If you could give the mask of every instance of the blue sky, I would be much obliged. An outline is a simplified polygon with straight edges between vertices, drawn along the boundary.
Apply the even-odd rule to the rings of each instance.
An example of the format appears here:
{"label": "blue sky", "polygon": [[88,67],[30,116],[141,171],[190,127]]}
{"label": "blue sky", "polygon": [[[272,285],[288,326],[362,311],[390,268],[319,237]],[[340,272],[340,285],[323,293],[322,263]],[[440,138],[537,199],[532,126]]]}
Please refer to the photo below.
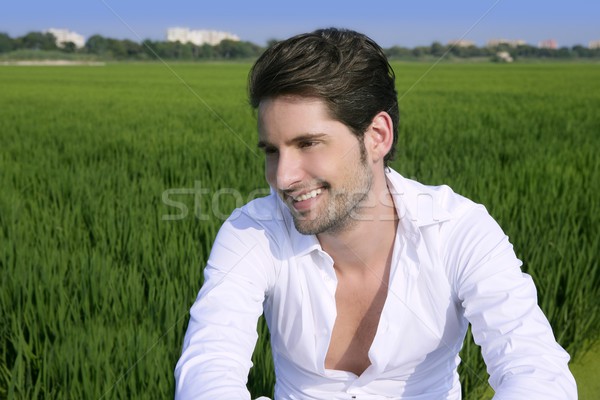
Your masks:
{"label": "blue sky", "polygon": [[4,0],[0,4],[0,30],[15,38],[33,30],[40,31],[49,28],[67,28],[88,37],[96,33],[113,38],[138,40],[145,39],[164,40],[167,28],[177,26],[199,29],[213,29],[231,32],[246,40],[262,45],[270,38],[282,38],[321,27],[336,26],[354,29],[367,34],[384,47],[399,45],[411,47],[430,44],[434,41],[446,42],[463,37],[481,45],[492,38],[522,39],[531,44],[537,44],[540,40],[555,39],[560,46],[587,45],[590,40],[600,40],[600,2],[593,0],[535,1],[521,0],[455,0],[451,1],[431,0],[413,1],[391,0],[348,0],[344,1],[306,0],[287,1],[261,0],[248,1],[236,0],[174,0],[168,1],[136,0]]}

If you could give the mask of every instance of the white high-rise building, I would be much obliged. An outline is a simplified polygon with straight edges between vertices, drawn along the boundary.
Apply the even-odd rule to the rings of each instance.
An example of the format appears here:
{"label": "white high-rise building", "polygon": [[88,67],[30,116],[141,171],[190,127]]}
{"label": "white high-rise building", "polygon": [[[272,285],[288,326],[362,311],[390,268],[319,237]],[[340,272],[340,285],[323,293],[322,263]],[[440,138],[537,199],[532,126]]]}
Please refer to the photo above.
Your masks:
{"label": "white high-rise building", "polygon": [[231,33],[211,30],[191,30],[188,28],[175,27],[167,29],[167,41],[174,42],[179,41],[183,43],[191,42],[196,45],[204,45],[202,44],[217,45],[222,41],[227,39],[228,40],[239,41],[240,39],[238,36]]}
{"label": "white high-rise building", "polygon": [[61,29],[51,28],[45,31],[47,33],[52,33],[56,38],[56,43],[58,47],[64,47],[65,43],[70,42],[74,43],[77,48],[82,48],[85,44],[85,37],[75,32],[70,31],[66,29]]}

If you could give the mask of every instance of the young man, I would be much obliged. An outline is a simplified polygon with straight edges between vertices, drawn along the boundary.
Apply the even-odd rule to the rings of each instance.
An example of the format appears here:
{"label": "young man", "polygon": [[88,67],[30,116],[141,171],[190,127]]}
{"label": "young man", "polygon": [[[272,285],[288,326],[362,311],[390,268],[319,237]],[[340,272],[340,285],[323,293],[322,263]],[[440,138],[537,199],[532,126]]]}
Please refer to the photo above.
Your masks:
{"label": "young man", "polygon": [[352,31],[328,29],[294,37],[270,47],[257,61],[250,74],[250,101],[258,111],[259,146],[266,154],[265,176],[272,190],[271,196],[252,201],[236,212],[221,227],[205,270],[205,282],[193,307],[182,354],[175,371],[178,399],[249,399],[246,382],[257,337],[256,323],[263,310],[270,330],[276,376],[275,399],[459,399],[461,395],[458,373],[459,354],[469,322],[484,356],[497,399],[576,399],[576,386],[567,366],[569,356],[555,341],[551,328],[537,305],[536,290],[530,277],[524,274],[506,236],[484,208],[452,192],[447,186],[429,187],[404,178],[385,165],[393,155],[399,117],[394,74],[381,48],[366,36]]}

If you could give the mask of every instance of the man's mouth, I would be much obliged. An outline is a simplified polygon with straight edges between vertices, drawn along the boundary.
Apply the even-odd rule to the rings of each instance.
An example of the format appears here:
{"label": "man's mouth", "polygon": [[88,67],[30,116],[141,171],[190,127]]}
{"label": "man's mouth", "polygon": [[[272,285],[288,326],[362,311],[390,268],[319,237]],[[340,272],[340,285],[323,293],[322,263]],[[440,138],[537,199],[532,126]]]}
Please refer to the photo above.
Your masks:
{"label": "man's mouth", "polygon": [[322,193],[322,188],[318,188],[303,194],[296,197],[292,197],[293,201],[295,202],[299,202],[307,200],[316,197]]}

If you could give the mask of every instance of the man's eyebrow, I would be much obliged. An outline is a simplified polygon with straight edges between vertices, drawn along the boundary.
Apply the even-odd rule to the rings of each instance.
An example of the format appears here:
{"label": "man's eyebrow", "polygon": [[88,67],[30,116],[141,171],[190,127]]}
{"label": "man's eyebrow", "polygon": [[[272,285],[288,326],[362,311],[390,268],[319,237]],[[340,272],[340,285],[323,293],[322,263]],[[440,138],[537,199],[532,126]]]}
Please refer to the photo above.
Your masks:
{"label": "man's eyebrow", "polygon": [[328,135],[324,133],[320,133],[316,132],[317,133],[308,133],[298,136],[295,137],[288,142],[291,144],[313,140],[322,138],[323,137],[327,136]]}

